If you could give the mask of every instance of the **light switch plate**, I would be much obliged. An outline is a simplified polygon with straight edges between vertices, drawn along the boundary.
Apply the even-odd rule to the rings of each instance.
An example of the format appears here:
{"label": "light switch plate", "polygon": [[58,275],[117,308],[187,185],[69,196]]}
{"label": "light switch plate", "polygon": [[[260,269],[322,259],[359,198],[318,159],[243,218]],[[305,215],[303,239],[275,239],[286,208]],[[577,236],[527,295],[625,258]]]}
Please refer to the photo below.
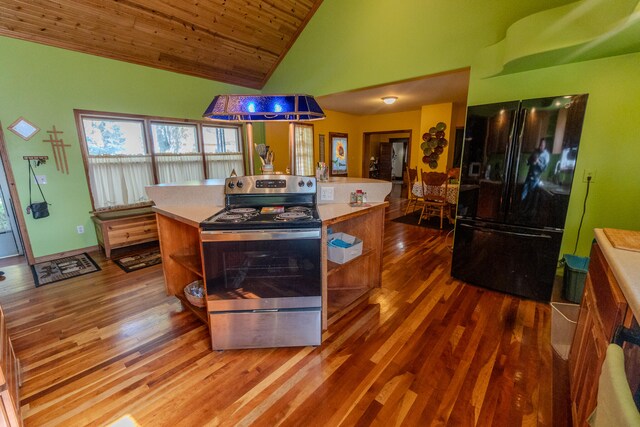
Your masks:
{"label": "light switch plate", "polygon": [[321,187],[321,195],[320,200],[323,201],[330,201],[334,200],[334,187]]}
{"label": "light switch plate", "polygon": [[47,184],[47,179],[46,175],[36,175],[36,180],[38,184]]}

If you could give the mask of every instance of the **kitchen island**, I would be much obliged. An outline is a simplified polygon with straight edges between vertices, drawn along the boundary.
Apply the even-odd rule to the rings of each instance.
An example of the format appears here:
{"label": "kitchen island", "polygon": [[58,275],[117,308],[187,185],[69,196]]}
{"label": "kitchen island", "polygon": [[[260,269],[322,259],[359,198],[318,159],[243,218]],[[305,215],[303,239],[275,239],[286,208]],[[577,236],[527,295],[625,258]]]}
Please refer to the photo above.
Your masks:
{"label": "kitchen island", "polygon": [[[322,224],[322,325],[323,329],[359,304],[366,302],[370,290],[381,285],[382,245],[383,238],[385,198],[391,190],[391,183],[372,179],[339,178],[318,184],[318,209]],[[184,297],[183,290],[187,284],[204,278],[202,243],[199,226],[201,222],[224,208],[224,180],[206,180],[174,184],[166,184],[147,187],[147,193],[156,205],[152,208],[156,212],[166,289],[168,294],[174,295],[182,301],[183,305],[208,324],[208,311],[206,307],[200,308],[193,305]],[[363,241],[363,250],[360,256],[341,265],[327,260],[327,236],[332,232],[342,232],[356,236]],[[350,193],[359,189],[365,191],[369,197],[363,206],[353,207],[348,205]],[[320,200],[320,191],[331,186],[332,200]]]}

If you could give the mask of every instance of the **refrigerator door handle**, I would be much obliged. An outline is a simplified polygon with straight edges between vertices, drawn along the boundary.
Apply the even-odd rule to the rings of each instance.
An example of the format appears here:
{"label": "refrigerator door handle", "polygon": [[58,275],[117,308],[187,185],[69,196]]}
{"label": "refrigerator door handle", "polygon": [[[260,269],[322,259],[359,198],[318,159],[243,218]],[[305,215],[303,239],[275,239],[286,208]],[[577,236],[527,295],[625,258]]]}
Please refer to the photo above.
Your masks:
{"label": "refrigerator door handle", "polygon": [[525,123],[529,110],[521,105],[518,115],[516,119],[515,130],[516,135],[509,148],[508,159],[508,168],[505,176],[509,184],[507,188],[505,188],[504,198],[505,202],[504,211],[504,217],[507,222],[512,208],[515,191],[517,187],[517,182],[520,159],[520,154],[522,149],[522,145],[524,134]]}
{"label": "refrigerator door handle", "polygon": [[551,239],[552,237],[546,234],[542,234],[532,233],[533,234],[507,231],[497,229],[493,229],[465,224],[461,224],[458,226],[465,228],[469,228],[480,231],[501,234],[508,234],[514,236],[531,238],[532,237],[536,238]]}

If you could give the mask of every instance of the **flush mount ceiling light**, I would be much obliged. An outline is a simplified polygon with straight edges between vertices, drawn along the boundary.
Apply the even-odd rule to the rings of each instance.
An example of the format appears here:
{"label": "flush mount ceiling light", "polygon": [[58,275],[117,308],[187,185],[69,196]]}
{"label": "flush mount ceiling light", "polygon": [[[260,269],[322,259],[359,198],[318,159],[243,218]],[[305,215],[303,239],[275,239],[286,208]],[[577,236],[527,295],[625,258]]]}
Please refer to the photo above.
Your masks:
{"label": "flush mount ceiling light", "polygon": [[381,98],[384,103],[388,105],[390,105],[396,102],[398,98],[399,97],[393,96],[387,96]]}

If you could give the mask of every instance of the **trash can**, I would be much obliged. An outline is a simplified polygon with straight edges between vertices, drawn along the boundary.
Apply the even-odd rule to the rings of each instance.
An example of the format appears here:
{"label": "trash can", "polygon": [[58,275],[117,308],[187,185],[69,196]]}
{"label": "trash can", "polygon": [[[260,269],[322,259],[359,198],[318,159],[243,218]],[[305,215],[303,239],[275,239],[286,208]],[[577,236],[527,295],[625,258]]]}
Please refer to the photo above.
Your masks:
{"label": "trash can", "polygon": [[551,324],[551,343],[552,347],[563,360],[567,360],[568,358],[580,311],[580,306],[576,304],[572,304],[555,302],[551,302],[552,311]]}
{"label": "trash can", "polygon": [[563,280],[563,297],[571,302],[579,304],[581,301],[590,258],[564,254],[565,266]]}

